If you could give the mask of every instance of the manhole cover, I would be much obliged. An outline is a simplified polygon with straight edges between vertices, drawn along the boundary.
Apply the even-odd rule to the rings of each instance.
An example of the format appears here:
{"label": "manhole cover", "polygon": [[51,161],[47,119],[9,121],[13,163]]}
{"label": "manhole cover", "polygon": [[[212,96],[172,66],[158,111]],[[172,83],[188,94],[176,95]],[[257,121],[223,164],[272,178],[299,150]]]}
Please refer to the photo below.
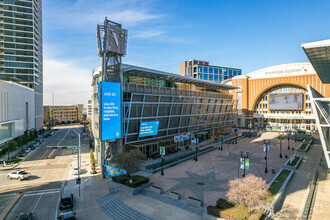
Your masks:
{"label": "manhole cover", "polygon": [[206,184],[202,182],[198,182],[195,184],[200,185],[204,185]]}

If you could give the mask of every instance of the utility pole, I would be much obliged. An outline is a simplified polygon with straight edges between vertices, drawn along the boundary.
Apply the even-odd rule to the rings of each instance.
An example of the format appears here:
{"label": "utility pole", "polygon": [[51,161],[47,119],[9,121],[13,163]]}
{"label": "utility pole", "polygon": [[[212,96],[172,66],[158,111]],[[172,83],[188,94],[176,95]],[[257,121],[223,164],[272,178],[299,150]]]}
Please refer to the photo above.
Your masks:
{"label": "utility pole", "polygon": [[267,154],[270,148],[270,141],[266,142],[268,141],[264,140],[264,147],[263,148],[265,152],[266,157],[265,155],[265,162],[266,160],[265,165],[265,173],[268,173],[267,162],[268,157],[267,159],[268,154]]}
{"label": "utility pole", "polygon": [[287,133],[288,139],[288,150],[290,150],[290,131],[288,129]]}
{"label": "utility pole", "polygon": [[79,145],[78,146],[78,150],[77,154],[78,156],[77,155],[78,162],[77,160],[78,166],[78,176],[79,184],[78,182],[79,188],[79,198],[80,196],[80,132],[78,135],[78,141]]}
{"label": "utility pole", "polygon": [[196,151],[195,160],[197,163],[198,159],[197,157],[198,151],[198,139],[196,136],[195,139],[196,143],[195,141],[196,145]]}

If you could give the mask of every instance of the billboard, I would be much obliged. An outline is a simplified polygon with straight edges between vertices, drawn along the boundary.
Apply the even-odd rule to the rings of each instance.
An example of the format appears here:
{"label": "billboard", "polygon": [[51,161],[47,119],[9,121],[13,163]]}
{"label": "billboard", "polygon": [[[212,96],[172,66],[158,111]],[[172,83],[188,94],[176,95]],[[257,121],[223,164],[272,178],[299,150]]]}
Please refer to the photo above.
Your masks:
{"label": "billboard", "polygon": [[272,93],[270,94],[269,95],[269,110],[302,110],[303,108],[303,94],[301,93]]}
{"label": "billboard", "polygon": [[157,135],[158,133],[159,121],[150,121],[148,122],[141,122],[140,127],[139,133],[139,137],[143,137]]}
{"label": "billboard", "polygon": [[[101,107],[102,111],[101,119],[102,123],[102,129],[101,133],[102,137],[102,141],[113,139],[117,139],[121,138],[121,88],[120,83],[102,81],[99,84],[99,94],[101,94],[102,98],[102,103]],[[102,93],[100,93],[101,89]],[[100,97],[99,100],[100,103]]]}

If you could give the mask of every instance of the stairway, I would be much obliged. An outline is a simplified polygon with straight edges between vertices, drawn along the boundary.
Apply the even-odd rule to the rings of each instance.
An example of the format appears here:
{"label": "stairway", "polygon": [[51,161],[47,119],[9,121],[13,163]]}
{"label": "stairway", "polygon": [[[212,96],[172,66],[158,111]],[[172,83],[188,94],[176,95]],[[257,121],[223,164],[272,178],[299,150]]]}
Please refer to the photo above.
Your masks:
{"label": "stairway", "polygon": [[120,199],[116,193],[114,194],[109,194],[101,197],[97,199],[98,204],[99,204],[102,209],[111,219],[116,220],[156,220],[146,215],[127,205]]}

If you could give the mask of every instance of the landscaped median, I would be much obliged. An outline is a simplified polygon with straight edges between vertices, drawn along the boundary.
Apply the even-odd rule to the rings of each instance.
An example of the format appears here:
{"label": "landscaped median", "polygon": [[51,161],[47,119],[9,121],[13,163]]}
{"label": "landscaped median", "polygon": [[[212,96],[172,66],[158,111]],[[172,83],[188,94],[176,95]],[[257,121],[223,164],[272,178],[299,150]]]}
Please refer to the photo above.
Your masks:
{"label": "landscaped median", "polygon": [[295,170],[284,169],[282,168],[274,177],[270,182],[268,191],[272,194],[271,195],[266,201],[271,204],[271,205],[273,212],[274,212],[278,211],[279,205],[279,203],[287,186],[291,178],[295,171]]}
{"label": "landscaped median", "polygon": [[313,143],[313,139],[307,140],[305,139],[301,144],[298,149],[297,151],[303,152],[307,152],[312,144]]}
{"label": "landscaped median", "polygon": [[120,176],[116,176],[112,177],[112,181],[110,181],[110,192],[113,191],[119,192],[120,191],[124,191],[134,195],[138,194],[140,191],[152,185],[152,182],[149,181],[149,178],[137,175],[128,177],[129,176],[122,175]]}
{"label": "landscaped median", "polygon": [[284,168],[287,169],[291,170],[295,170],[297,169],[299,165],[302,160],[302,157],[300,156],[292,155],[289,160],[285,163]]}

